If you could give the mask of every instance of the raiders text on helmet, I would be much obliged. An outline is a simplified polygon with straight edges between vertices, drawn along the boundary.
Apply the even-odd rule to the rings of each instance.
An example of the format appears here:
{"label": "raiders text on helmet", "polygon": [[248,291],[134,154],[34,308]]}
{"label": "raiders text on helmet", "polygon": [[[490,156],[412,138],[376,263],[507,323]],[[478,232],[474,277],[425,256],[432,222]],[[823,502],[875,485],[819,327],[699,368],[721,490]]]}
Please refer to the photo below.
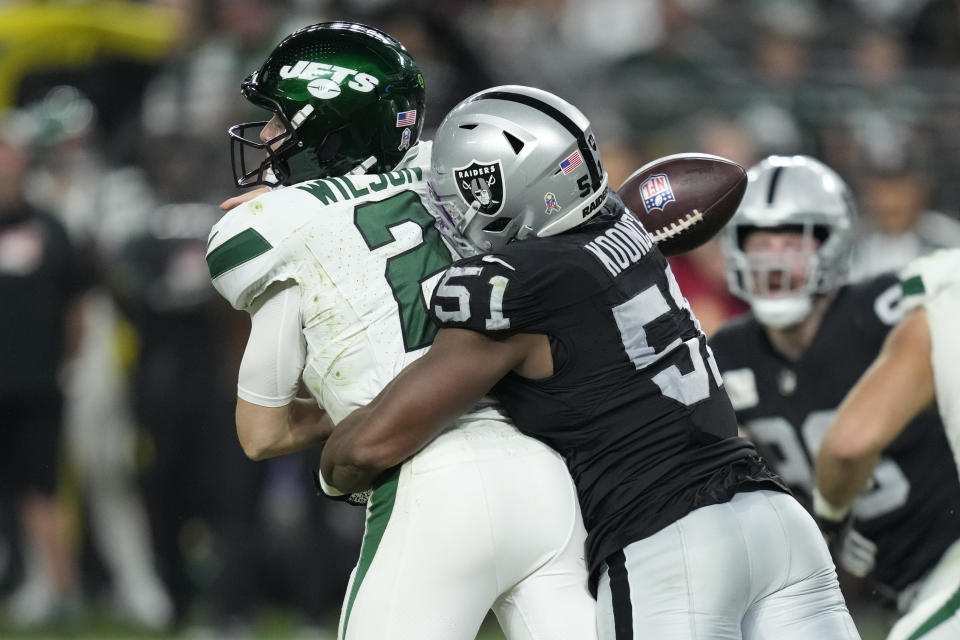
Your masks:
{"label": "raiders text on helmet", "polygon": [[[816,159],[806,156],[769,156],[749,170],[747,188],[740,206],[724,230],[723,243],[728,283],[732,292],[749,303],[758,321],[769,326],[783,327],[799,324],[810,314],[814,295],[833,291],[846,281],[853,242],[852,228],[855,211],[850,190],[837,173]],[[771,282],[788,283],[791,272],[797,265],[778,261],[778,256],[749,256],[743,251],[745,238],[754,230],[798,232],[809,252],[802,266],[805,273],[802,287],[786,291],[783,284],[771,287]]]}
{"label": "raiders text on helmet", "polygon": [[431,187],[438,201],[462,233],[481,251],[495,251],[514,239],[554,235],[575,227],[599,212],[606,198],[607,180],[589,121],[579,110],[557,96],[535,88],[511,85],[492,88],[478,93],[463,101],[449,113],[439,127],[433,146]]}
{"label": "raiders text on helmet", "polygon": [[[404,156],[408,148],[418,141],[423,123],[425,99],[423,79],[413,58],[400,43],[381,31],[357,23],[335,22],[310,25],[288,36],[271,53],[261,67],[242,82],[241,91],[251,103],[278,116],[286,131],[266,143],[257,138],[266,121],[238,124],[230,128],[235,183],[241,187],[263,184],[293,184],[304,180],[355,173],[391,171]],[[245,155],[256,149],[257,160],[249,163]]]}

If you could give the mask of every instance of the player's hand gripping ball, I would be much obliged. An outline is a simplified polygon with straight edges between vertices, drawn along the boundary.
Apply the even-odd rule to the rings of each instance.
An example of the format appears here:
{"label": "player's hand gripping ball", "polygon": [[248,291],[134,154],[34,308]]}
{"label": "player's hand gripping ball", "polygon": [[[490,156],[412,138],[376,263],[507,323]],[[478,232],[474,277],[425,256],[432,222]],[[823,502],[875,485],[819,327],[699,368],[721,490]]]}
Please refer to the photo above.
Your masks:
{"label": "player's hand gripping ball", "polygon": [[626,179],[619,189],[618,194],[629,209],[635,213],[665,255],[670,256],[687,252],[700,246],[709,240],[726,224],[736,211],[744,194],[747,183],[746,171],[738,164],[719,156],[696,153],[685,153],[668,156],[652,161],[639,169]]}

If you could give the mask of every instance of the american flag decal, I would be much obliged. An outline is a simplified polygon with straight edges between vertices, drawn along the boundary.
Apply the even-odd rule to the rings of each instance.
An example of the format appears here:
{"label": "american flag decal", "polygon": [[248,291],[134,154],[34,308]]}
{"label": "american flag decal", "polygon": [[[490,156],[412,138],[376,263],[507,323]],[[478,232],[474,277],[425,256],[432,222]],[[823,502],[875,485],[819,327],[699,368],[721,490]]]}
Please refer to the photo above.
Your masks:
{"label": "american flag decal", "polygon": [[582,157],[579,151],[575,151],[561,162],[559,166],[564,175],[568,174],[578,167],[582,164]]}
{"label": "american flag decal", "polygon": [[415,124],[417,115],[416,109],[403,112],[399,112],[397,115],[396,127],[411,126]]}

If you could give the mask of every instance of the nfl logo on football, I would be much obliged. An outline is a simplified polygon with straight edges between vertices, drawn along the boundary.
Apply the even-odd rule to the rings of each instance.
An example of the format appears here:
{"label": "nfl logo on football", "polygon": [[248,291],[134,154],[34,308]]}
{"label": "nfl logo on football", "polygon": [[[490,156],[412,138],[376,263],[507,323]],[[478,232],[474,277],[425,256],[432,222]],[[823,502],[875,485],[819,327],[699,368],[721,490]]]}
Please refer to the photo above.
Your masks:
{"label": "nfl logo on football", "polygon": [[640,186],[640,191],[647,214],[657,210],[663,211],[665,206],[670,202],[675,201],[675,197],[666,174],[655,174],[648,177]]}

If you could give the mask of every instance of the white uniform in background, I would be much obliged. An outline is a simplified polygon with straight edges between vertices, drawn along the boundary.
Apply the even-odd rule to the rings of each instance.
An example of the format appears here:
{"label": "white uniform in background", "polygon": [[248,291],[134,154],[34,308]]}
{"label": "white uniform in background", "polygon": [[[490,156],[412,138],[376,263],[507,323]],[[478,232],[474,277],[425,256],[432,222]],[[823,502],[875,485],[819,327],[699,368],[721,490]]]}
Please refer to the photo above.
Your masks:
{"label": "white uniform in background", "polygon": [[[935,251],[911,262],[901,273],[903,296],[900,304],[904,313],[922,306],[926,311],[931,341],[931,357],[937,405],[955,461],[960,471],[960,331],[960,249],[944,249]],[[905,615],[895,625],[887,640],[911,640],[916,637],[925,640],[950,640],[960,637],[960,543],[954,543],[945,553],[934,569],[917,584]]]}
{"label": "white uniform in background", "polygon": [[[259,406],[286,406],[295,395],[300,379],[335,422],[369,402],[407,365],[424,353],[436,332],[425,306],[443,270],[457,257],[436,228],[445,224],[431,214],[425,176],[430,166],[430,143],[420,142],[391,173],[322,179],[274,190],[229,212],[213,227],[206,256],[215,287],[235,308],[251,312],[252,328],[240,373],[238,396]],[[536,440],[521,435],[492,402],[482,404],[379,483],[367,505],[367,523],[360,558],[349,583],[340,622],[339,638],[473,640],[489,608],[493,608],[508,638],[595,638],[594,603],[587,590],[584,551],[585,533],[573,483],[560,456]]]}
{"label": "white uniform in background", "polygon": [[960,470],[960,249],[945,249],[936,251],[909,264],[900,275],[904,294],[900,305],[904,312],[923,306],[926,310],[931,339],[931,360],[934,376],[937,404],[957,465]]}

